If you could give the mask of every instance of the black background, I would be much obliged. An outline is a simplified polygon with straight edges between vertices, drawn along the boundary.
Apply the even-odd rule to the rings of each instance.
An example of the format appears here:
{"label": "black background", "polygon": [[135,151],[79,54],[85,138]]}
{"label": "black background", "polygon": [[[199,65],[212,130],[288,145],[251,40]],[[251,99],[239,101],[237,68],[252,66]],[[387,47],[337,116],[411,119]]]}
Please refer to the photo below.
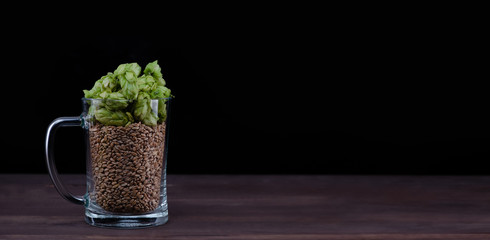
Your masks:
{"label": "black background", "polygon": [[[487,174],[486,163],[489,157],[488,76],[488,58],[482,47],[483,33],[479,28],[479,14],[468,14],[464,9],[418,8],[402,8],[395,6],[389,10],[367,11],[363,7],[290,6],[246,9],[221,5],[227,11],[200,12],[199,7],[190,13],[185,7],[167,19],[164,14],[135,16],[113,11],[53,14],[39,14],[27,21],[11,20],[15,25],[4,21],[2,84],[3,99],[2,122],[4,137],[0,173],[45,173],[44,138],[49,123],[57,117],[80,115],[82,90],[91,88],[95,81],[122,63],[137,62],[143,67],[149,62],[158,60],[169,88],[175,96],[172,104],[168,173],[251,174]],[[57,133],[56,156],[59,171],[65,173],[83,173],[85,168],[82,130],[78,128],[64,128]]]}

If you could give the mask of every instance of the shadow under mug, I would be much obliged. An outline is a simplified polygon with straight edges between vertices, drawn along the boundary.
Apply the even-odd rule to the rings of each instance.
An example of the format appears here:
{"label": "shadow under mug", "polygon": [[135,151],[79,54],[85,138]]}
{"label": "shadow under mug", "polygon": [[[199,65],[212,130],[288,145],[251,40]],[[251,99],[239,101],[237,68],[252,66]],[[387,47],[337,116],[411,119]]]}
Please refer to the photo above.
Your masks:
{"label": "shadow under mug", "polygon": [[[49,125],[46,136],[45,147],[46,161],[50,177],[55,187],[62,197],[71,202],[85,206],[85,219],[88,224],[101,227],[128,228],[140,228],[161,225],[168,221],[168,210],[166,190],[166,174],[168,131],[168,119],[170,98],[162,99],[128,100],[90,99],[82,98],[83,111],[80,117],[61,117],[56,119]],[[69,126],[81,126],[84,130],[84,136],[86,144],[86,180],[87,190],[83,196],[76,196],[69,192],[60,180],[54,161],[54,140],[56,129]]]}

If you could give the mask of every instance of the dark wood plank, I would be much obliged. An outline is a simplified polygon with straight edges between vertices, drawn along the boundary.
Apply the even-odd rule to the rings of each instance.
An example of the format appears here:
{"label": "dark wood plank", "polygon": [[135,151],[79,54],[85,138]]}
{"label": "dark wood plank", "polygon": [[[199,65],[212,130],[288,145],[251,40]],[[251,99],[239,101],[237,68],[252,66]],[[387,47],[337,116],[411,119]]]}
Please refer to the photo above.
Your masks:
{"label": "dark wood plank", "polygon": [[[170,220],[166,225],[141,230],[118,230],[92,227],[83,222],[83,207],[72,204],[62,199],[56,192],[47,175],[0,175],[0,239],[203,239],[391,239],[490,239],[490,177],[484,176],[339,176],[225,175],[169,175],[168,188]],[[85,191],[84,176],[72,175],[63,177],[72,191],[81,194]]]}

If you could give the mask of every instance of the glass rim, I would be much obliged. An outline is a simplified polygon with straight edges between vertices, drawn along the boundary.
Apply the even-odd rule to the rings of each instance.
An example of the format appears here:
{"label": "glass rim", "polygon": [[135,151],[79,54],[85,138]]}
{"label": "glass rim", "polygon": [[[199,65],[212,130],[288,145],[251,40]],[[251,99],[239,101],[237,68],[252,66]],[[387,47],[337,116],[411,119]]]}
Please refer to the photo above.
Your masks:
{"label": "glass rim", "polygon": [[[136,101],[139,99],[111,99],[95,98],[88,98],[82,97],[81,100],[84,101],[100,101],[104,100],[115,101]],[[169,98],[152,98],[149,100],[169,100],[174,99],[171,97],[167,97]]]}

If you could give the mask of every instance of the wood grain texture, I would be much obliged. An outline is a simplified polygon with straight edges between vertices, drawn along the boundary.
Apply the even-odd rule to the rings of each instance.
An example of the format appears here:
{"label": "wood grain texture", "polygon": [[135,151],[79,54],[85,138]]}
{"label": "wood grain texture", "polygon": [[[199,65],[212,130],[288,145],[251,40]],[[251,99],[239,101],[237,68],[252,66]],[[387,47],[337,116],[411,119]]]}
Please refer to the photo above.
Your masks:
{"label": "wood grain texture", "polygon": [[[398,239],[402,240],[423,239],[490,239],[490,177],[484,176],[330,176],[266,175],[169,175],[168,181],[169,222],[162,226],[147,229],[129,230],[105,229],[90,226],[83,221],[83,207],[69,203],[60,197],[46,175],[0,175],[0,239],[139,239],[267,239],[334,239]],[[81,194],[85,191],[84,175],[67,175],[62,178],[73,192]]]}

